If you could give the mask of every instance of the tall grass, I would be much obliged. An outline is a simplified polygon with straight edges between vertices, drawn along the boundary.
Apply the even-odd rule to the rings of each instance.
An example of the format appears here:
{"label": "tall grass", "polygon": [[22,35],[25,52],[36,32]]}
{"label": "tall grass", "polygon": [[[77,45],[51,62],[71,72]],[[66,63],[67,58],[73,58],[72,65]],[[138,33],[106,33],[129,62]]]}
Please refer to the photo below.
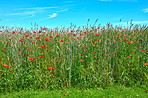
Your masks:
{"label": "tall grass", "polygon": [[114,26],[107,24],[107,27],[92,27],[88,25],[81,28],[76,29],[76,26],[70,29],[62,28],[61,30],[55,29],[40,28],[35,25],[35,29],[28,31],[23,32],[23,29],[18,28],[14,29],[6,30],[0,34],[0,72],[0,92],[8,92],[20,90],[25,89],[48,89],[76,87],[88,88],[110,86],[116,85],[131,86],[148,86],[148,65],[147,67],[148,59],[148,26],[132,25],[126,28],[121,26],[112,27]]}

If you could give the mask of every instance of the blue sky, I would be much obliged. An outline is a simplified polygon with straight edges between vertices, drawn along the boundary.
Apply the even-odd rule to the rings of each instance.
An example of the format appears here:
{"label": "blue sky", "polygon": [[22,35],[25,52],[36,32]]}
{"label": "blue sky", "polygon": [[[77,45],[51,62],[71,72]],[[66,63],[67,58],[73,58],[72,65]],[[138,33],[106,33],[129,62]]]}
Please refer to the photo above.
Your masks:
{"label": "blue sky", "polygon": [[98,20],[97,24],[105,25],[108,22],[115,24],[113,25],[119,24],[119,20],[122,18],[122,22],[120,24],[126,24],[126,22],[131,20],[132,19],[133,19],[133,23],[138,24],[148,24],[148,0],[1,0],[0,3],[0,18],[2,21],[0,20],[0,25],[10,26],[8,27],[14,26],[14,24],[18,27],[30,27],[31,25],[31,21],[34,25],[35,21],[39,26],[46,26],[50,28],[57,27],[55,26],[61,27],[61,25],[63,26],[70,27],[71,22],[72,23],[78,25],[76,26],[81,26],[87,24],[87,21],[90,17],[90,25],[94,23],[97,18]]}

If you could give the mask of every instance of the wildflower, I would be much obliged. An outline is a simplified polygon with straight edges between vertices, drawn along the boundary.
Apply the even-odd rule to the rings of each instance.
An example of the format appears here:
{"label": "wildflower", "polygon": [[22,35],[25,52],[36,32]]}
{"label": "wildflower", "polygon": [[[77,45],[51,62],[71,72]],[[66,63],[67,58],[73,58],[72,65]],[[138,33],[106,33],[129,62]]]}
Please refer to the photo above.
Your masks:
{"label": "wildflower", "polygon": [[85,69],[82,70],[85,71]]}
{"label": "wildflower", "polygon": [[94,47],[95,47],[95,45],[91,45]]}
{"label": "wildflower", "polygon": [[139,31],[139,29],[136,29],[136,31]]}
{"label": "wildflower", "polygon": [[34,41],[33,44],[35,43]]}
{"label": "wildflower", "polygon": [[87,49],[84,49],[84,51],[87,51]]}
{"label": "wildflower", "polygon": [[38,32],[41,33],[41,31]]}
{"label": "wildflower", "polygon": [[59,58],[62,59],[62,57]]}
{"label": "wildflower", "polygon": [[12,68],[12,66],[8,67],[11,68]]}
{"label": "wildflower", "polygon": [[47,52],[49,52],[49,49],[47,49]]}
{"label": "wildflower", "polygon": [[49,67],[49,70],[52,71],[55,69],[53,67]]}
{"label": "wildflower", "polygon": [[45,30],[45,28],[42,28],[42,30]]}
{"label": "wildflower", "polygon": [[63,59],[60,60],[63,61]]}
{"label": "wildflower", "polygon": [[145,52],[147,50],[142,50],[142,52]]}
{"label": "wildflower", "polygon": [[131,58],[129,56],[126,58]]}
{"label": "wildflower", "polygon": [[36,33],[34,30],[33,33]]}
{"label": "wildflower", "polygon": [[20,51],[19,49],[18,51]]}
{"label": "wildflower", "polygon": [[125,38],[124,41],[127,41]]}
{"label": "wildflower", "polygon": [[59,41],[61,42],[65,41],[63,40]]}
{"label": "wildflower", "polygon": [[123,68],[125,68],[124,66]]}
{"label": "wildflower", "polygon": [[66,50],[68,49],[67,47]]}
{"label": "wildflower", "polygon": [[123,32],[124,32],[124,30],[120,31]]}
{"label": "wildflower", "polygon": [[7,43],[9,43],[8,41]]}
{"label": "wildflower", "polygon": [[115,54],[115,58],[117,55],[118,54]]}
{"label": "wildflower", "polygon": [[148,63],[143,63],[143,65],[148,65]]}
{"label": "wildflower", "polygon": [[19,42],[23,42],[21,39]]}
{"label": "wildflower", "polygon": [[88,32],[84,31],[84,35],[85,34]]}
{"label": "wildflower", "polygon": [[137,40],[134,39],[133,41],[135,42]]}
{"label": "wildflower", "polygon": [[28,51],[31,51],[31,49],[28,49]]}
{"label": "wildflower", "polygon": [[142,48],[142,46],[138,46],[141,48]]}
{"label": "wildflower", "polygon": [[116,44],[116,42],[113,43]]}
{"label": "wildflower", "polygon": [[44,46],[47,47],[47,45]]}
{"label": "wildflower", "polygon": [[58,37],[59,37],[59,35],[55,36]]}
{"label": "wildflower", "polygon": [[52,36],[49,36],[49,38],[52,38]]}
{"label": "wildflower", "polygon": [[65,96],[70,96],[66,94],[65,94]]}
{"label": "wildflower", "polygon": [[117,36],[118,39],[121,37]]}
{"label": "wildflower", "polygon": [[3,64],[3,66],[8,66],[5,64]]}
{"label": "wildflower", "polygon": [[45,49],[45,47],[41,45],[40,47],[43,49]]}
{"label": "wildflower", "polygon": [[104,52],[107,52],[105,49]]}
{"label": "wildflower", "polygon": [[28,56],[28,54],[25,55]]}
{"label": "wildflower", "polygon": [[101,29],[99,27],[96,29]]}
{"label": "wildflower", "polygon": [[52,63],[49,64],[52,65]]}
{"label": "wildflower", "polygon": [[40,58],[43,58],[43,56],[40,56]]}
{"label": "wildflower", "polygon": [[13,34],[15,34],[14,30],[12,33]]}
{"label": "wildflower", "polygon": [[36,39],[40,39],[38,36]]}
{"label": "wildflower", "polygon": [[83,62],[83,60],[80,61]]}
{"label": "wildflower", "polygon": [[9,66],[6,66],[7,69]]}
{"label": "wildflower", "polygon": [[79,56],[82,56],[82,54],[79,54]]}
{"label": "wildflower", "polygon": [[81,46],[84,47],[84,45]]}
{"label": "wildflower", "polygon": [[131,42],[128,42],[128,44],[131,44]]}
{"label": "wildflower", "polygon": [[22,54],[17,54],[20,56]]}
{"label": "wildflower", "polygon": [[94,43],[97,44],[97,42]]}
{"label": "wildflower", "polygon": [[106,54],[106,56],[109,56],[109,54]]}
{"label": "wildflower", "polygon": [[68,33],[69,36],[71,33]]}
{"label": "wildflower", "polygon": [[29,58],[30,61],[35,61],[35,59]]}
{"label": "wildflower", "polygon": [[76,36],[76,34],[73,34],[73,36]]}
{"label": "wildflower", "polygon": [[28,33],[26,36],[25,34],[25,37],[29,37]]}
{"label": "wildflower", "polygon": [[96,53],[95,51],[94,54]]}
{"label": "wildflower", "polygon": [[70,31],[73,32],[73,30]]}

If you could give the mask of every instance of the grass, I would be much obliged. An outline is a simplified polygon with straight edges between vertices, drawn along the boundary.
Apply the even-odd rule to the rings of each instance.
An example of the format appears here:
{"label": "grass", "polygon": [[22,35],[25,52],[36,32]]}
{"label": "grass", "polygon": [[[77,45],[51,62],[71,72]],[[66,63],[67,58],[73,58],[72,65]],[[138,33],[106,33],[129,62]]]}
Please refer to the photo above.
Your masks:
{"label": "grass", "polygon": [[106,27],[97,26],[99,27],[88,25],[83,27],[82,29],[72,25],[70,29],[66,28],[62,28],[61,30],[44,28],[34,25],[31,30],[23,30],[23,28],[10,28],[6,30],[5,27],[0,27],[0,29],[5,30],[0,35],[0,86],[0,93],[8,92],[12,92],[20,90],[32,89],[37,90],[50,89],[70,88],[72,87],[88,89],[91,88],[102,88],[117,85],[128,87],[142,87],[140,86],[148,87],[148,36],[148,27],[144,25],[143,26],[130,24],[132,25],[130,27],[126,27],[118,26],[114,27],[108,23]]}
{"label": "grass", "polygon": [[74,88],[59,90],[35,90],[23,91],[10,93],[4,94],[3,93],[0,97],[3,98],[21,98],[19,97],[24,98],[69,98],[67,97],[72,98],[148,98],[148,93],[145,88],[135,87],[136,88],[132,87],[133,88],[129,87],[107,87],[109,88],[101,89],[103,88],[87,89],[78,89]]}

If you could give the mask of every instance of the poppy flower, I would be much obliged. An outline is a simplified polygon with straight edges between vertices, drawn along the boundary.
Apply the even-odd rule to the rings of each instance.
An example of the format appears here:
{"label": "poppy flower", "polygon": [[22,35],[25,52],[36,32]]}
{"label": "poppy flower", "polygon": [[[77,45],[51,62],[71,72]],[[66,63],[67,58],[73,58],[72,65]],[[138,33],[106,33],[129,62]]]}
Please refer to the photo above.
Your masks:
{"label": "poppy flower", "polygon": [[40,58],[43,58],[43,56],[40,56]]}
{"label": "poppy flower", "polygon": [[52,36],[49,36],[49,38],[52,38]]}
{"label": "poppy flower", "polygon": [[127,41],[125,38],[124,41]]}
{"label": "poppy flower", "polygon": [[61,42],[65,41],[63,40],[59,41]]}
{"label": "poppy flower", "polygon": [[28,51],[31,51],[31,49],[28,49]]}
{"label": "poppy flower", "polygon": [[115,54],[115,58],[117,55],[118,54]]}
{"label": "poppy flower", "polygon": [[136,31],[139,31],[139,29],[136,29]]}
{"label": "poppy flower", "polygon": [[143,63],[143,65],[148,65],[148,63]]}
{"label": "poppy flower", "polygon": [[73,30],[70,31],[73,32]]}
{"label": "poppy flower", "polygon": [[126,58],[131,58],[129,56]]}
{"label": "poppy flower", "polygon": [[83,62],[83,60],[80,61]]}
{"label": "poppy flower", "polygon": [[42,30],[45,30],[45,28],[42,28]]}
{"label": "poppy flower", "polygon": [[25,37],[29,37],[28,33],[26,36],[25,34]]}
{"label": "poppy flower", "polygon": [[38,32],[41,33],[41,31]]}
{"label": "poppy flower", "polygon": [[87,49],[84,49],[84,51],[87,51]]}
{"label": "poppy flower", "polygon": [[12,33],[13,34],[15,34],[14,30]]}
{"label": "poppy flower", "polygon": [[145,52],[147,50],[142,50],[142,52]]}
{"label": "poppy flower", "polygon": [[81,46],[84,47],[84,45]]}
{"label": "poppy flower", "polygon": [[76,34],[73,34],[73,36],[76,36]]}
{"label": "poppy flower", "polygon": [[49,64],[52,65],[52,63]]}
{"label": "poppy flower", "polygon": [[68,33],[69,36],[71,33]]}
{"label": "poppy flower", "polygon": [[85,69],[82,70],[85,71]]}
{"label": "poppy flower", "polygon": [[7,43],[9,43],[8,41]]}
{"label": "poppy flower", "polygon": [[63,61],[63,59],[60,60]]}
{"label": "poppy flower", "polygon": [[116,42],[113,43],[116,44]]}
{"label": "poppy flower", "polygon": [[22,54],[17,54],[20,56]]}
{"label": "poppy flower", "polygon": [[8,67],[11,68],[12,68],[12,66]]}
{"label": "poppy flower", "polygon": [[35,61],[35,59],[29,58],[30,61]]}
{"label": "poppy flower", "polygon": [[45,49],[45,47],[43,45],[39,46],[43,49]]}
{"label": "poppy flower", "polygon": [[117,36],[118,39],[121,37]]}
{"label": "poppy flower", "polygon": [[68,49],[67,47],[66,50]]}
{"label": "poppy flower", "polygon": [[5,51],[4,49],[3,51]]}
{"label": "poppy flower", "polygon": [[97,44],[97,42],[94,43]]}
{"label": "poppy flower", "polygon": [[137,41],[135,39],[132,41]]}
{"label": "poppy flower", "polygon": [[66,94],[65,94],[65,96],[70,96]]}
{"label": "poppy flower", "polygon": [[82,54],[79,54],[79,56],[82,56]]}
{"label": "poppy flower", "polygon": [[62,59],[62,57],[59,58]]}
{"label": "poppy flower", "polygon": [[120,31],[123,32],[124,32],[124,30]]}
{"label": "poppy flower", "polygon": [[33,31],[33,33],[36,33],[36,31]]}
{"label": "poppy flower", "polygon": [[59,35],[55,36],[58,37],[59,37]]}
{"label": "poppy flower", "polygon": [[98,34],[94,35],[97,36],[98,36]]}
{"label": "poppy flower", "polygon": [[40,39],[38,36],[36,39]]}
{"label": "poppy flower", "polygon": [[94,54],[96,53],[95,51]]}
{"label": "poppy flower", "polygon": [[105,49],[104,52],[107,52]]}
{"label": "poppy flower", "polygon": [[109,56],[109,54],[106,54],[106,56]]}
{"label": "poppy flower", "polygon": [[84,35],[85,34],[88,32],[84,31]]}
{"label": "poppy flower", "polygon": [[49,67],[49,70],[52,71],[55,69],[53,67]]}
{"label": "poppy flower", "polygon": [[142,48],[142,46],[138,46],[141,48]]}
{"label": "poppy flower", "polygon": [[6,66],[7,69],[9,66]]}
{"label": "poppy flower", "polygon": [[128,44],[131,44],[131,42],[128,42]]}
{"label": "poppy flower", "polygon": [[35,43],[34,41],[33,44]]}
{"label": "poppy flower", "polygon": [[25,55],[28,56],[28,54]]}
{"label": "poppy flower", "polygon": [[96,29],[101,29],[99,27]]}
{"label": "poppy flower", "polygon": [[19,42],[23,42],[21,39]]}
{"label": "poppy flower", "polygon": [[49,52],[49,49],[47,49],[47,52]]}

